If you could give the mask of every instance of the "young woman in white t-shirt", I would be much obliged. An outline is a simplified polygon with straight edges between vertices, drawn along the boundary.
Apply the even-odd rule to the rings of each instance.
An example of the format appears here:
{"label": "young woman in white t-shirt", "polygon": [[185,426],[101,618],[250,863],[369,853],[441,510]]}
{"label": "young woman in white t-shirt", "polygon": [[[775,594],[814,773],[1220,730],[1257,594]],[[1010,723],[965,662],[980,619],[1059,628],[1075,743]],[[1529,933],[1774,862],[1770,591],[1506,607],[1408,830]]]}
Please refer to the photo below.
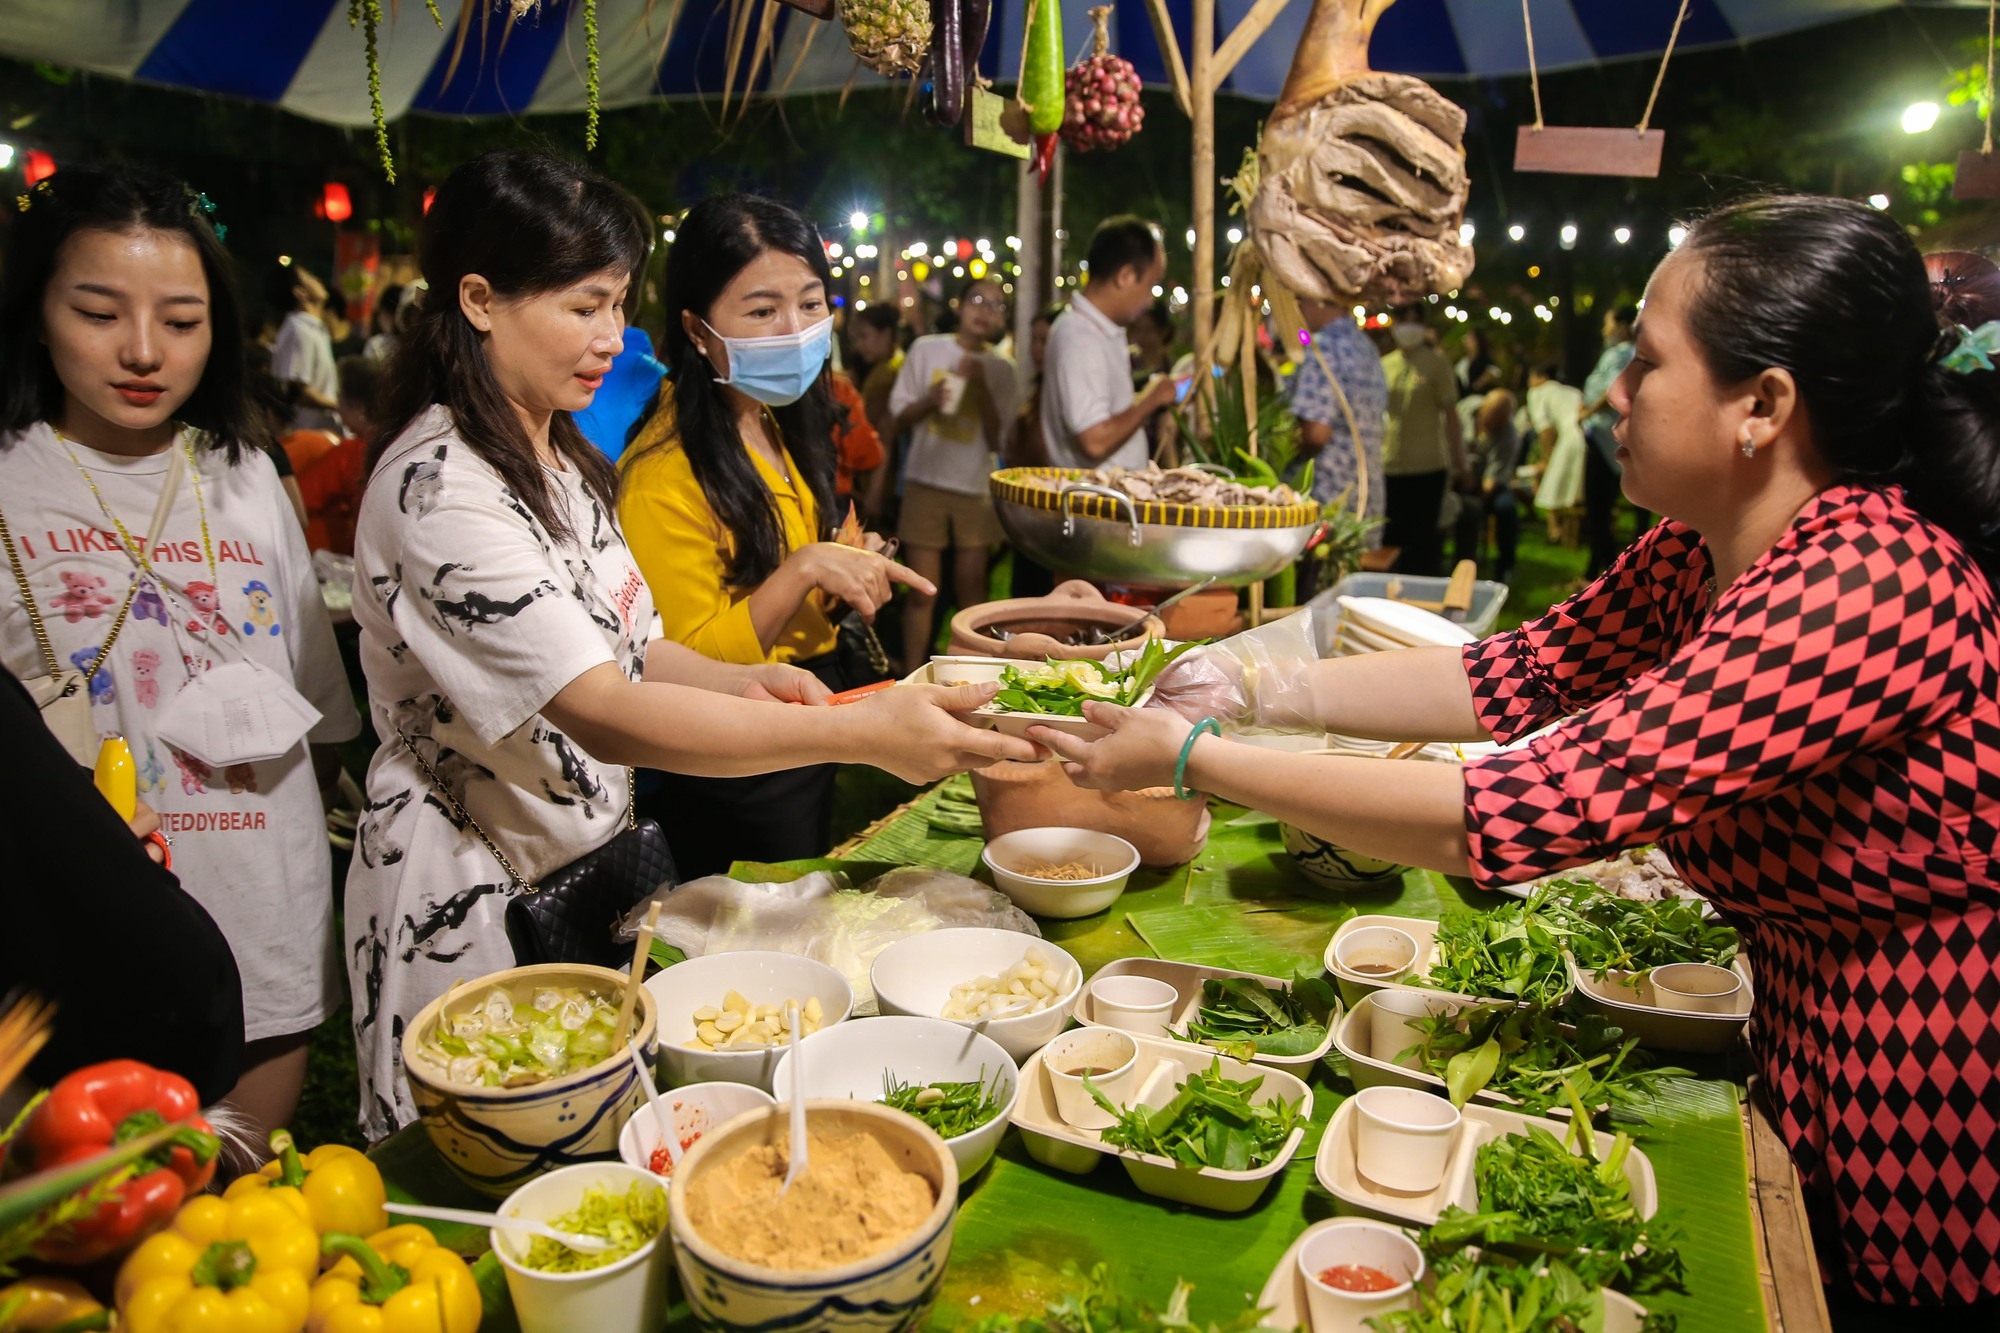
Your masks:
{"label": "young woman in white t-shirt", "polygon": [[[978,708],[994,687],[904,687],[827,709],[825,686],[797,666],[717,662],[671,640],[649,641],[654,600],[675,597],[674,587],[647,588],[616,520],[616,474],[571,418],[590,404],[623,340],[623,297],[646,238],[618,189],[600,176],[546,154],[506,149],[464,163],[438,189],[424,222],[418,257],[430,294],[390,366],[378,441],[356,531],[355,614],[381,748],[372,763],[345,908],[365,1132],[378,1138],[416,1115],[398,1064],[404,1023],[450,985],[514,965],[503,913],[511,896],[610,840],[627,825],[630,765],[704,777],[733,777],[832,762],[870,762],[917,782],[1003,757],[1032,759],[1033,746],[964,725],[945,710]],[[731,338],[726,362],[747,375],[761,348],[755,338]],[[809,379],[819,373],[794,350],[779,360]]]}
{"label": "young woman in white t-shirt", "polygon": [[[266,1130],[288,1121],[300,1097],[310,1034],[338,1003],[329,847],[309,743],[349,739],[359,726],[306,547],[245,394],[242,322],[208,200],[174,179],[126,168],[69,168],[31,189],[12,226],[0,305],[0,500],[8,526],[7,568],[0,571],[0,657],[22,679],[88,669],[91,729],[127,738],[144,800],[157,809],[182,883],[229,939],[242,978],[246,1071],[228,1099]],[[289,683],[320,716],[300,737],[296,723],[269,760],[227,744],[197,754],[165,742],[178,695],[210,669],[250,660]],[[145,969],[147,940],[125,938],[117,920],[89,921],[90,883],[33,886],[33,891],[76,894],[79,928],[102,932],[132,967]]]}

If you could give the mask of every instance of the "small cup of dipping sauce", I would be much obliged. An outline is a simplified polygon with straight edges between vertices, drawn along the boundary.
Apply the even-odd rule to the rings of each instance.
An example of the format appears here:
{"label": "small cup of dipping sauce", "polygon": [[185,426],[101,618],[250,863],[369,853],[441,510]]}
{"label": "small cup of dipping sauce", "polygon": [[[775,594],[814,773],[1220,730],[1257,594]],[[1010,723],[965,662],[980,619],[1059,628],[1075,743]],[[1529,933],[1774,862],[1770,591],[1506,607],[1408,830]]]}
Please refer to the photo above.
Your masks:
{"label": "small cup of dipping sauce", "polygon": [[1731,969],[1703,963],[1679,963],[1653,969],[1650,977],[1658,1008],[1687,1012],[1736,1014],[1743,982],[1740,975]]}
{"label": "small cup of dipping sauce", "polygon": [[1132,1034],[1117,1028],[1083,1027],[1059,1034],[1043,1050],[1042,1061],[1050,1082],[1058,1115],[1067,1123],[1079,1129],[1105,1129],[1116,1123],[1116,1118],[1099,1107],[1083,1084],[1085,1078],[1115,1106],[1126,1106],[1138,1083],[1138,1046]]}
{"label": "small cup of dipping sauce", "polygon": [[1398,928],[1382,926],[1369,926],[1351,931],[1340,940],[1335,949],[1335,961],[1341,968],[1364,979],[1386,983],[1394,981],[1407,974],[1415,964],[1417,951],[1416,941],[1410,934]]}
{"label": "small cup of dipping sauce", "polygon": [[1381,1085],[1360,1090],[1354,1098],[1356,1110],[1355,1138],[1356,1166],[1360,1175],[1380,1189],[1419,1195],[1437,1189],[1443,1180],[1462,1119],[1460,1111],[1446,1099],[1415,1089]]}
{"label": "small cup of dipping sauce", "polygon": [[1307,1295],[1307,1312],[1311,1333],[1369,1333],[1365,1320],[1411,1304],[1414,1285],[1424,1276],[1425,1264],[1420,1248],[1399,1228],[1375,1221],[1356,1221],[1311,1233],[1298,1251],[1298,1264]]}

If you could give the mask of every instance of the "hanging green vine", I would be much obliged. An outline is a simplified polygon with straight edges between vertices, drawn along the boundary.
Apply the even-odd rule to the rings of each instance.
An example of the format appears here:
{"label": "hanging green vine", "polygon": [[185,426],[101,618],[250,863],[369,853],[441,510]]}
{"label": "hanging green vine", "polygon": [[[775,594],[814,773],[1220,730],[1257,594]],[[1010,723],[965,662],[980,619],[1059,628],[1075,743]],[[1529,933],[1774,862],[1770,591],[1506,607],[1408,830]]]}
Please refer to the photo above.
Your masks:
{"label": "hanging green vine", "polygon": [[597,144],[599,115],[599,52],[596,8],[597,0],[584,0],[583,8],[586,43],[587,103],[586,138],[586,151],[594,150]]}
{"label": "hanging green vine", "polygon": [[378,31],[382,16],[381,0],[349,0],[348,13],[350,28],[360,27],[364,34],[365,52],[372,116],[379,158],[389,182],[395,182],[395,172],[387,135],[381,90],[381,81],[378,42]]}

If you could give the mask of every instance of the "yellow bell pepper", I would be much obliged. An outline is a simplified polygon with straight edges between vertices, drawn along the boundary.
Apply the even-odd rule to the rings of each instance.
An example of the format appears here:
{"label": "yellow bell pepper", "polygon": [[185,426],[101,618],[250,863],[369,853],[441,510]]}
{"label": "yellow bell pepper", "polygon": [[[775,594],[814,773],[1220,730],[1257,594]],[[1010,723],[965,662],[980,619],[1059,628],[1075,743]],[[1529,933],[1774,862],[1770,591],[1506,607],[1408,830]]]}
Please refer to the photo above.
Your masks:
{"label": "yellow bell pepper", "polygon": [[301,1195],[319,1235],[334,1233],[368,1236],[387,1228],[386,1192],[379,1170],[364,1154],[343,1145],[327,1144],[301,1156],[287,1130],[273,1130],[269,1141],[276,1155],[257,1175],[238,1178],[225,1192],[224,1197],[231,1200],[264,1190],[287,1190]]}
{"label": "yellow bell pepper", "polygon": [[307,1333],[478,1333],[484,1306],[473,1274],[459,1255],[438,1245],[432,1233],[422,1226],[407,1223],[381,1231],[364,1240],[352,1235],[331,1234],[322,1239],[323,1255],[339,1259],[312,1288]]}
{"label": "yellow bell pepper", "polygon": [[121,1333],[301,1333],[309,1310],[310,1285],[319,1267],[319,1244],[304,1199],[296,1190],[260,1190],[232,1199],[203,1195],[182,1207],[170,1228],[147,1239],[127,1258],[116,1279],[116,1297]]}
{"label": "yellow bell pepper", "polygon": [[104,1330],[110,1327],[111,1314],[81,1285],[69,1279],[37,1276],[0,1288],[0,1333],[82,1333],[86,1330]]}

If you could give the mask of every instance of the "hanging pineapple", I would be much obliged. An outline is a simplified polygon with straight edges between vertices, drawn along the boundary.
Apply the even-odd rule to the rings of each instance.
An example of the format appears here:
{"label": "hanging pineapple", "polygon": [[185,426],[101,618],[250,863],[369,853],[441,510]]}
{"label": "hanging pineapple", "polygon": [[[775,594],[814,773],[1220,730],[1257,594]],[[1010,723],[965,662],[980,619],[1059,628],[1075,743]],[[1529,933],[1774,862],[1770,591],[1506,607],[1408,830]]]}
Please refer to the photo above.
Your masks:
{"label": "hanging pineapple", "polygon": [[1469,187],[1462,146],[1465,112],[1418,78],[1370,70],[1366,58],[1374,24],[1394,0],[1315,0],[1281,95],[1264,129],[1259,156],[1260,180],[1248,214],[1257,246],[1274,278],[1301,295],[1340,302],[1393,302],[1460,287],[1473,270],[1473,251],[1458,238]]}
{"label": "hanging pineapple", "polygon": [[1108,19],[1112,11],[1111,6],[1098,6],[1088,12],[1095,26],[1093,54],[1068,70],[1066,112],[1060,133],[1064,142],[1077,151],[1117,148],[1137,133],[1143,124],[1144,110],[1140,102],[1141,81],[1132,63],[1109,52]]}
{"label": "hanging pineapple", "polygon": [[890,77],[915,72],[921,65],[932,39],[933,25],[930,0],[839,0],[838,16],[854,55],[871,70]]}

